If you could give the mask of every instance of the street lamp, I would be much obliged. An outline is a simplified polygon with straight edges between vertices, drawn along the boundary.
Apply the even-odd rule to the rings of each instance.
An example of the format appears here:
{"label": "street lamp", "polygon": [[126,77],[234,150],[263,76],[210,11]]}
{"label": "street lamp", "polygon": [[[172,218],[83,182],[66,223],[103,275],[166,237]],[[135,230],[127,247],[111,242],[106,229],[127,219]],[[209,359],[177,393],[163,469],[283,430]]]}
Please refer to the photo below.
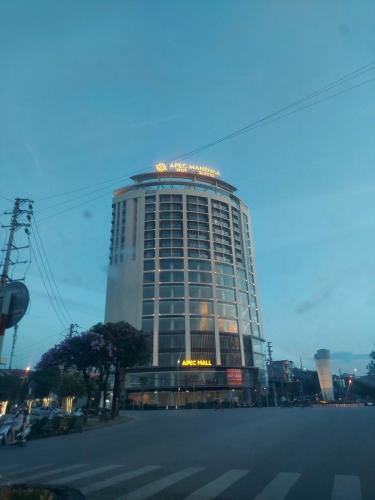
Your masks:
{"label": "street lamp", "polygon": [[180,401],[179,395],[180,391],[180,358],[178,358],[177,363],[177,378],[178,392],[176,404],[176,409],[178,409]]}

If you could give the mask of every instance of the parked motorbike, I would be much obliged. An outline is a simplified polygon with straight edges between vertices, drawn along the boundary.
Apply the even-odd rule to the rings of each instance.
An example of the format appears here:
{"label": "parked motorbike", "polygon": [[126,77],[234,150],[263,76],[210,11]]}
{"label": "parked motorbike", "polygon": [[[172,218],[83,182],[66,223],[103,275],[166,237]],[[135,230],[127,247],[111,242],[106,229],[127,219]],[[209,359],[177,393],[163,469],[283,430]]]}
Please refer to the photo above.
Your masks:
{"label": "parked motorbike", "polygon": [[17,444],[17,445],[22,447],[26,445],[27,439],[30,434],[31,430],[31,424],[29,424],[17,431],[15,435],[15,440],[12,440],[12,430],[14,423],[14,417],[8,417],[3,422],[0,427],[0,442],[1,446],[8,445],[13,445]]}

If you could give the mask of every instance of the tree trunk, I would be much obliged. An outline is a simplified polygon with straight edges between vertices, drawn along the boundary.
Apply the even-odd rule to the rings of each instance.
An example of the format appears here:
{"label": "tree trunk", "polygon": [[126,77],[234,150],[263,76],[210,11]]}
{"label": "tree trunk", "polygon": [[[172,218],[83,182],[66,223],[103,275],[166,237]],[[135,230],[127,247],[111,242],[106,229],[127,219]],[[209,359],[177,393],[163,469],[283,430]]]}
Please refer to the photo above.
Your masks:
{"label": "tree trunk", "polygon": [[87,423],[89,409],[90,405],[90,401],[92,392],[91,389],[91,385],[89,377],[85,371],[82,372],[86,387],[87,391],[87,398],[85,407],[84,412],[84,423]]}
{"label": "tree trunk", "polygon": [[109,371],[104,378],[103,383],[103,387],[102,385],[103,391],[103,395],[102,412],[101,419],[106,420],[108,419],[107,412],[106,401],[108,392],[107,389],[108,385]]}

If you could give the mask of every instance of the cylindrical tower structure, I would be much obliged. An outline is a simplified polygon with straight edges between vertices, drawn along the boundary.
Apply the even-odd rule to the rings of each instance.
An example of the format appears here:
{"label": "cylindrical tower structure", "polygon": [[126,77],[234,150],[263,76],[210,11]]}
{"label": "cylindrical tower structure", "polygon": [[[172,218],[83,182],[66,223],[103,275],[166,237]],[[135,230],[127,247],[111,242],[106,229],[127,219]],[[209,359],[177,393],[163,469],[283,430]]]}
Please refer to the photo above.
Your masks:
{"label": "cylindrical tower structure", "polygon": [[129,398],[138,402],[140,392],[147,403],[180,404],[196,401],[229,400],[249,400],[252,388],[257,381],[263,386],[266,382],[263,329],[259,306],[258,289],[249,209],[235,194],[236,188],[221,180],[217,171],[208,167],[174,163],[156,165],[156,172],[132,176],[133,184],[115,191],[113,200],[111,238],[105,320],[113,322],[126,321],[149,335],[152,354],[150,366],[130,371],[126,377],[126,387]]}
{"label": "cylindrical tower structure", "polygon": [[319,349],[314,356],[316,366],[320,385],[323,399],[326,401],[334,400],[333,383],[331,370],[330,353],[329,349]]}

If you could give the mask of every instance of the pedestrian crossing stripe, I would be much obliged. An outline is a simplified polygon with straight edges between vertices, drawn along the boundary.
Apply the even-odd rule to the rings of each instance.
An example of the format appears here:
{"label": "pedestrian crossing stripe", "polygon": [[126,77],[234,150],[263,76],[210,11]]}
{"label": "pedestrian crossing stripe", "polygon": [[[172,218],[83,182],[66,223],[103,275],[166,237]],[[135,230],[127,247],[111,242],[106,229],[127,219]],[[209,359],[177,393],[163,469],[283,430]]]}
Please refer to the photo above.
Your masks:
{"label": "pedestrian crossing stripe", "polygon": [[[128,481],[144,476],[143,485],[116,498],[113,500],[144,500],[149,499],[182,481],[199,474],[206,469],[202,467],[189,467],[167,474],[160,473],[160,478],[147,480],[147,474],[160,472],[162,467],[158,465],[149,465],[130,470],[120,471],[123,465],[119,464],[110,464],[92,468],[87,464],[74,464],[54,468],[54,464],[43,464],[26,468],[23,464],[11,464],[0,468],[0,484],[8,484],[27,483],[35,481],[39,482],[47,479],[49,485],[54,485],[78,483],[76,487],[85,495],[93,493],[99,493],[104,490]],[[241,480],[252,481],[250,470],[232,469],[224,472],[192,492],[186,494],[185,500],[213,500]],[[301,477],[301,473],[289,472],[280,472],[273,477],[252,500],[286,500],[291,490]],[[335,475],[331,495],[326,497],[332,500],[362,500],[361,484],[359,476],[347,475]],[[103,474],[103,479],[81,486],[83,480]],[[251,500],[247,494],[246,499]],[[110,492],[112,498],[114,493]]]}

